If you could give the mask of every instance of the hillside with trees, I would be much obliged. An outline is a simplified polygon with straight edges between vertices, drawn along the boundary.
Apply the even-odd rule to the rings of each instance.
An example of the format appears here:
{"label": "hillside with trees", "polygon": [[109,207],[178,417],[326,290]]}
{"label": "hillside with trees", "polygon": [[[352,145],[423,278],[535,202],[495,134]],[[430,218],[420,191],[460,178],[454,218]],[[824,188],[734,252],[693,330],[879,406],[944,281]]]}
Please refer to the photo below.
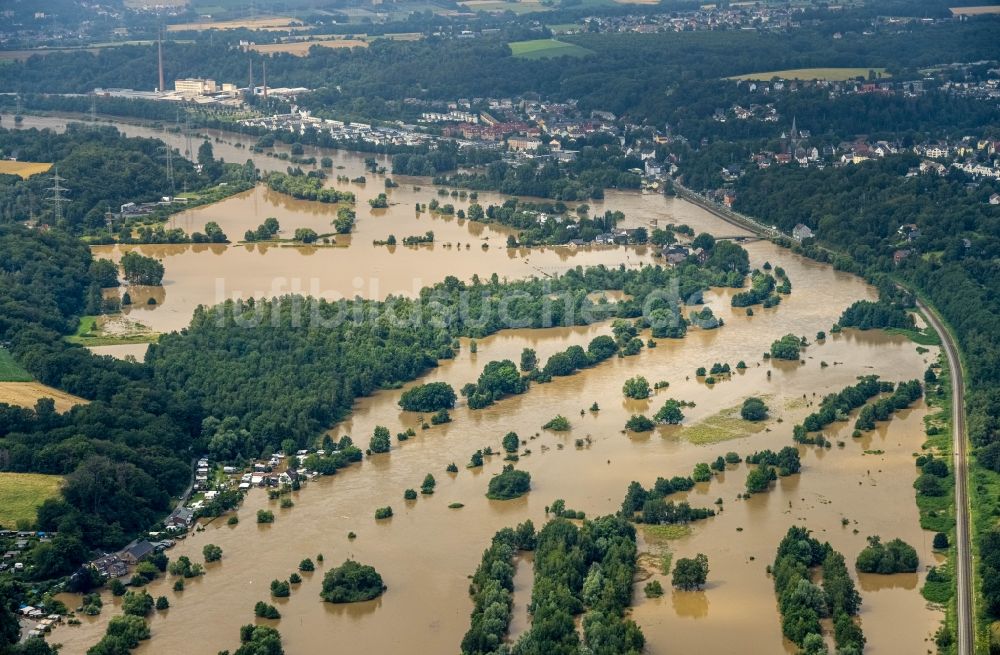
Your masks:
{"label": "hillside with trees", "polygon": [[45,567],[49,575],[70,574],[92,548],[117,548],[154,523],[170,509],[170,497],[181,492],[190,481],[189,454],[197,436],[202,412],[182,393],[167,392],[154,383],[147,366],[95,355],[81,347],[68,344],[61,337],[75,331],[78,317],[87,310],[88,294],[99,283],[90,276],[92,258],[88,249],[74,238],[57,231],[42,232],[0,224],[0,337],[20,364],[42,382],[92,401],[59,415],[50,400],[40,400],[33,411],[0,404],[0,466],[7,471],[50,473],[67,476],[59,498],[46,501],[38,511],[38,528],[59,532],[58,557]]}
{"label": "hillside with trees", "polygon": [[[156,202],[181,190],[201,191],[226,181],[234,186],[226,192],[248,188],[255,176],[253,165],[226,164],[212,157],[211,147],[201,156],[202,172],[198,172],[193,163],[174,150],[172,158],[173,184],[168,180],[166,147],[162,141],[155,139],[123,136],[116,128],[69,123],[64,133],[37,129],[15,130],[0,129],[0,156],[25,161],[53,163],[66,189],[59,227],[75,234],[102,235],[110,239],[106,214],[119,212],[122,204]],[[33,218],[41,223],[56,225],[55,204],[42,200],[51,196],[52,178],[50,173],[34,175],[26,179],[11,175],[0,175],[0,222],[24,221]]]}

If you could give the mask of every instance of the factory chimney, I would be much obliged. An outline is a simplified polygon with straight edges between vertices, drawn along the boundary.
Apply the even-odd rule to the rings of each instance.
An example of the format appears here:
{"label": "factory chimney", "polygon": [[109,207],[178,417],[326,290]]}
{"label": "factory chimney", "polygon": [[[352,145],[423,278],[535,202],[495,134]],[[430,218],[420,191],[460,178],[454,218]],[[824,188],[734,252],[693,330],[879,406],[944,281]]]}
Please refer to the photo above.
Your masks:
{"label": "factory chimney", "polygon": [[263,97],[266,102],[267,98],[267,89],[266,66],[266,59],[262,61],[263,69],[263,78],[262,82],[263,86]]}
{"label": "factory chimney", "polygon": [[159,87],[158,91],[162,94],[165,90],[165,86],[163,62],[162,43],[162,27],[158,33],[158,59],[159,81]]}

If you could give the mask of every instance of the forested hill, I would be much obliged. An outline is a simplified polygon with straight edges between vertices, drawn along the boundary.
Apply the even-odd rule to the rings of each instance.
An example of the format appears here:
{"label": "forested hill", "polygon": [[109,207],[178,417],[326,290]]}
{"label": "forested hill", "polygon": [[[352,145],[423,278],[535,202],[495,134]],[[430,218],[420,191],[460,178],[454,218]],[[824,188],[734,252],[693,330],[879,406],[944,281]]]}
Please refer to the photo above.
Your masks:
{"label": "forested hill", "polygon": [[0,225],[0,340],[39,381],[94,401],[61,415],[54,412],[51,401],[41,401],[35,412],[0,404],[0,470],[29,471],[67,475],[60,500],[48,500],[39,511],[39,529],[59,531],[57,549],[36,574],[45,579],[71,572],[92,548],[119,547],[169,509],[169,499],[184,489],[190,478],[189,459],[193,437],[198,435],[201,414],[183,393],[168,393],[153,387],[146,366],[93,355],[84,348],[65,343],[61,336],[74,330],[91,286],[89,249],[74,238],[58,231],[42,232],[15,225]]}
{"label": "forested hill", "polygon": [[[213,184],[227,174],[227,168],[214,160],[200,172],[175,149],[172,153],[173,185],[168,180],[166,147],[162,141],[150,138],[126,137],[115,128],[71,123],[63,134],[48,129],[0,130],[0,157],[32,162],[54,163],[66,189],[63,220],[59,227],[76,234],[91,232],[106,227],[105,212],[118,212],[121,205],[128,202],[154,202],[181,189],[195,191]],[[0,175],[0,222],[24,221],[33,216],[43,222],[55,224],[52,203],[47,200],[51,195],[52,173],[35,175],[25,180],[13,175]]]}
{"label": "forested hill", "polygon": [[[1000,181],[973,181],[964,173],[908,175],[921,161],[913,155],[898,155],[875,161],[826,169],[787,167],[754,170],[739,180],[734,208],[789,232],[799,222],[812,228],[819,243],[840,254],[832,256],[806,243],[805,251],[820,259],[832,259],[839,268],[869,275],[890,274],[927,295],[958,334],[972,384],[969,389],[970,403],[978,406],[1000,382],[1000,278],[1000,206],[989,204],[990,195],[1000,192]],[[1000,400],[991,402],[990,416],[969,416],[972,441],[980,445],[1000,440]],[[903,225],[916,224],[918,232],[911,234]]]}
{"label": "forested hill", "polygon": [[[823,28],[803,28],[780,34],[749,32],[703,32],[652,34],[583,34],[564,38],[595,53],[590,57],[537,60],[513,57],[504,37],[452,41],[433,37],[418,41],[375,40],[367,49],[316,49],[306,58],[283,54],[269,56],[268,79],[274,86],[302,86],[317,90],[308,104],[375,118],[397,116],[404,98],[441,99],[512,96],[532,92],[555,98],[577,98],[584,108],[603,109],[658,124],[667,121],[673,96],[691,100],[691,91],[700,81],[751,72],[809,67],[885,67],[895,72],[957,61],[976,61],[996,58],[995,40],[1000,18],[981,17],[968,21],[925,26],[915,23],[881,31],[876,35],[849,34],[836,40]],[[98,53],[53,53],[0,67],[0,88],[27,93],[87,93],[98,87],[129,87],[146,90],[155,84],[156,48],[151,46],[124,46],[103,49]],[[247,75],[247,54],[238,48],[202,40],[192,44],[165,44],[166,78],[201,77],[244,83]]]}
{"label": "forested hill", "polygon": [[[921,160],[917,155],[902,154],[852,165],[828,168],[775,167],[751,170],[737,182],[734,209],[755,215],[789,233],[797,223],[804,223],[813,229],[820,241],[846,252],[861,265],[885,271],[894,269],[893,254],[899,248],[907,248],[911,244],[899,230],[902,225],[917,224],[920,237],[913,244],[926,253],[938,253],[948,261],[974,257],[988,260],[1000,253],[1000,207],[989,204],[989,196],[1000,191],[1000,181],[983,180],[970,185],[971,178],[957,171],[948,176],[929,174],[906,176],[917,169]],[[970,247],[966,249],[964,239],[969,239]]]}

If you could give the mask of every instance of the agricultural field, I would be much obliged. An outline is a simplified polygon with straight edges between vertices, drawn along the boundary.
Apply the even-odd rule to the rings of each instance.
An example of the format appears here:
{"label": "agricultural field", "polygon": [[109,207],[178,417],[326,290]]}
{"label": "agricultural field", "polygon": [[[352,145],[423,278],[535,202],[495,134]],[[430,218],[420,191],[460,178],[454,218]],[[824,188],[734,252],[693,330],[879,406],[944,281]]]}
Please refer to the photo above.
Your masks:
{"label": "agricultural field", "polygon": [[984,6],[955,7],[950,9],[953,15],[973,15],[996,14],[1000,14],[1000,5],[988,5]]}
{"label": "agricultural field", "polygon": [[835,81],[842,81],[856,78],[860,76],[867,78],[870,71],[874,71],[879,78],[890,77],[885,68],[871,68],[857,67],[855,68],[814,68],[781,70],[755,73],[733,76],[727,79],[745,80],[768,81],[775,77],[788,80],[812,80],[821,79]]}
{"label": "agricultural field", "polygon": [[567,23],[563,24],[551,24],[547,26],[553,34],[564,34],[578,32],[582,31],[584,29],[581,24],[573,23]]}
{"label": "agricultural field", "polygon": [[415,41],[423,39],[423,34],[418,32],[409,32],[407,33],[391,33],[382,35],[364,36],[365,39],[370,42],[377,39],[386,39],[400,41]]}
{"label": "agricultural field", "polygon": [[368,47],[368,41],[354,39],[331,39],[327,40],[313,40],[268,44],[255,44],[251,49],[265,54],[284,53],[302,57],[307,56],[311,47],[316,46],[327,48],[341,48]]}
{"label": "agricultural field", "polygon": [[36,517],[36,510],[44,501],[57,495],[62,481],[62,476],[22,473],[0,473],[0,527],[12,529],[18,525],[18,520],[32,524]]}
{"label": "agricultural field", "polygon": [[188,0],[124,0],[124,6],[130,9],[147,10],[154,9],[158,7],[182,7],[188,4]]}
{"label": "agricultural field", "polygon": [[514,56],[530,59],[539,59],[563,56],[582,57],[595,53],[590,50],[574,44],[564,42],[554,39],[539,39],[534,40],[515,42],[509,44]]}
{"label": "agricultural field", "polygon": [[296,19],[288,17],[267,17],[269,18],[243,19],[216,21],[210,20],[196,22],[172,24],[167,26],[167,32],[217,30],[244,29],[272,31],[290,31],[308,29],[303,25],[291,25]]}
{"label": "agricultural field", "polygon": [[33,380],[33,377],[19,365],[5,348],[0,347],[0,382],[29,382]]}
{"label": "agricultural field", "polygon": [[40,173],[45,173],[52,167],[52,163],[25,162],[4,160],[0,160],[0,174],[17,175],[24,179]]}
{"label": "agricultural field", "polygon": [[541,3],[536,0],[518,0],[515,2],[508,2],[504,0],[465,0],[467,1],[459,3],[472,11],[491,12],[503,12],[508,11],[518,14],[523,14],[542,11],[546,9]]}
{"label": "agricultural field", "polygon": [[56,410],[63,413],[76,405],[88,403],[83,399],[37,382],[0,382],[0,402],[26,408],[33,408],[40,398],[53,398]]}

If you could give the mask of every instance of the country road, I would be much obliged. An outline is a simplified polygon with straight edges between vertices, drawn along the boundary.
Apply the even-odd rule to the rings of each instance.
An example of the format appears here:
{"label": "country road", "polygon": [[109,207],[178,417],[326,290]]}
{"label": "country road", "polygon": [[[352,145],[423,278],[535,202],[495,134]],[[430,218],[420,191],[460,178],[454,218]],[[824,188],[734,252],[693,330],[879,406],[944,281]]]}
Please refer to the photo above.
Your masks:
{"label": "country road", "polygon": [[[956,615],[957,629],[956,642],[958,655],[975,655],[975,618],[973,589],[971,540],[969,523],[971,512],[968,497],[968,447],[965,424],[964,395],[964,380],[958,350],[950,333],[935,313],[918,299],[917,306],[933,328],[941,337],[943,349],[948,360],[952,387],[952,410],[953,462],[955,477],[956,537],[955,545],[957,554],[955,565],[957,590]],[[767,238],[774,235],[769,228],[749,218],[718,206],[677,183],[677,188],[680,196],[729,223]]]}
{"label": "country road", "polygon": [[952,400],[953,465],[955,474],[956,540],[957,559],[955,568],[957,587],[957,655],[974,655],[974,615],[972,581],[972,559],[969,523],[970,509],[968,499],[968,478],[967,441],[965,427],[964,396],[964,381],[958,351],[950,334],[935,313],[918,299],[917,305],[930,324],[940,336],[949,365],[953,389]]}

